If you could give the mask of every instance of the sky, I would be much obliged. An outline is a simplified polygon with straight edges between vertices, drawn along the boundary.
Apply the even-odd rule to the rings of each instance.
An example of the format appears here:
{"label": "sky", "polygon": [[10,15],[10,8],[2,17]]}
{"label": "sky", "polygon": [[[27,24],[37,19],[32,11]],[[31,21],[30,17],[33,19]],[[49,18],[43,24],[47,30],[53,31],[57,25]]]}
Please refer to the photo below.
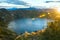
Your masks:
{"label": "sky", "polygon": [[40,8],[49,8],[60,7],[60,0],[0,0],[0,8],[27,8],[31,7]]}

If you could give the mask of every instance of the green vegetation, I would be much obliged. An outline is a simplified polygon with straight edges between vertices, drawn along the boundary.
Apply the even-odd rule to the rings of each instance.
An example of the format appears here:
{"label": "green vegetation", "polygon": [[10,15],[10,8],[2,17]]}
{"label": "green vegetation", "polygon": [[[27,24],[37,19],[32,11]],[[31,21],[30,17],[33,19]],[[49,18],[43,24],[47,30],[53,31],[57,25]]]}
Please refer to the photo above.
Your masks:
{"label": "green vegetation", "polygon": [[6,29],[8,28],[4,28],[0,27],[0,40],[14,40],[15,36],[16,38],[16,33],[12,32],[13,31]]}
{"label": "green vegetation", "polygon": [[[51,12],[52,14],[50,14],[49,15],[46,12],[39,12],[35,10],[14,10],[14,11],[9,11],[5,9],[0,9],[0,40],[60,40],[60,18],[58,18],[56,19],[56,16],[57,16],[56,12]],[[47,26],[48,27],[42,30],[38,30],[37,32],[32,32],[32,33],[25,32],[25,33],[21,34],[21,35],[18,35],[16,33],[11,30],[8,30],[8,26],[7,25],[11,20],[18,19],[18,18],[35,18],[38,17],[43,14],[42,13],[47,15],[46,16],[44,16],[44,18],[49,18],[49,19],[53,19],[54,21],[53,22],[48,22],[48,26]],[[55,13],[55,14],[54,14]]]}

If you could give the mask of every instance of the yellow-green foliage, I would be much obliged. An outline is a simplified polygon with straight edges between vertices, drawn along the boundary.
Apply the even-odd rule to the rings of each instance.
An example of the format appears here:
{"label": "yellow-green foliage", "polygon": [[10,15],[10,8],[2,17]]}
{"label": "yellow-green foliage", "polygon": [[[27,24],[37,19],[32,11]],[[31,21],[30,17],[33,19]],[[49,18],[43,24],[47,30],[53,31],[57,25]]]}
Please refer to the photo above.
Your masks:
{"label": "yellow-green foliage", "polygon": [[11,31],[6,28],[4,28],[0,27],[0,40],[14,40],[16,36],[16,34],[15,33]]}

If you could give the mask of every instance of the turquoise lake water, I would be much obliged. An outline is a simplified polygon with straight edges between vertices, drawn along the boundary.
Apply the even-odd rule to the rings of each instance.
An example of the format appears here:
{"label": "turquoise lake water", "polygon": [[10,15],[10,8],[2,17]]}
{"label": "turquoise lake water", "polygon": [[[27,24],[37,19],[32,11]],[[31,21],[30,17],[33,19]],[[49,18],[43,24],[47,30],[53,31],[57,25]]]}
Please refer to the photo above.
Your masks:
{"label": "turquoise lake water", "polygon": [[19,34],[20,33],[24,33],[26,31],[31,32],[41,30],[47,27],[47,20],[46,19],[34,18],[36,19],[28,18],[21,18],[23,19],[19,19],[12,21],[8,24],[8,28],[14,31]]}

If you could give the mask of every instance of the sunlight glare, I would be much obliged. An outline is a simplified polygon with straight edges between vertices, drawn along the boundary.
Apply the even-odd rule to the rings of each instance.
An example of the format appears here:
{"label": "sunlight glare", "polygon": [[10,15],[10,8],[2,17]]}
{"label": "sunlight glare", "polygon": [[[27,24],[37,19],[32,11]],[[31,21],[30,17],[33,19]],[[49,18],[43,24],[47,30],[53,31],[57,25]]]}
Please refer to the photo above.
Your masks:
{"label": "sunlight glare", "polygon": [[57,8],[57,11],[60,12],[60,8]]}
{"label": "sunlight glare", "polygon": [[59,14],[60,12],[60,7],[56,8],[56,10]]}
{"label": "sunlight glare", "polygon": [[40,17],[45,17],[47,15],[43,14],[38,17],[42,18]]}

